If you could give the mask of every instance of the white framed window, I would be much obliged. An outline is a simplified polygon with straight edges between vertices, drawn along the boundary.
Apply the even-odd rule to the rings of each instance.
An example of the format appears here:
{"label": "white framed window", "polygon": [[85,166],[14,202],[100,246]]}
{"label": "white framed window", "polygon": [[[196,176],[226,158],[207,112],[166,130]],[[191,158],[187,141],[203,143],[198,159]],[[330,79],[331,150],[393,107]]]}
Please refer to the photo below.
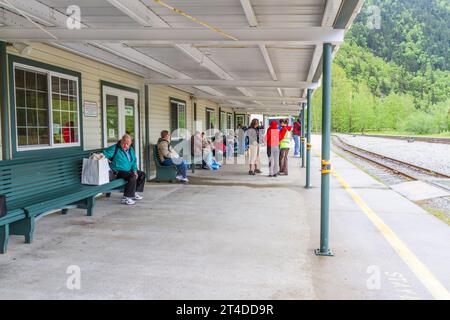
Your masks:
{"label": "white framed window", "polygon": [[216,119],[215,110],[210,108],[206,108],[205,112],[206,118],[206,130],[215,129]]}
{"label": "white framed window", "polygon": [[237,114],[236,117],[236,128],[237,128],[245,126],[245,116],[242,114]]}
{"label": "white framed window", "polygon": [[14,85],[16,145],[17,151],[25,151],[30,150],[80,146],[79,91],[79,81],[77,77],[18,63],[13,63]]}
{"label": "white framed window", "polygon": [[232,119],[232,115],[231,113],[227,113],[227,129],[231,129],[233,128]]}
{"label": "white framed window", "polygon": [[227,122],[226,113],[223,111],[221,111],[220,114],[220,128],[218,128],[222,131],[225,131],[223,130],[227,129]]}
{"label": "white framed window", "polygon": [[183,101],[171,98],[170,102],[171,130],[171,135],[174,131],[178,130],[176,135],[172,136],[172,139],[177,140],[182,138],[181,135],[182,129],[187,129],[187,116],[186,103]]}

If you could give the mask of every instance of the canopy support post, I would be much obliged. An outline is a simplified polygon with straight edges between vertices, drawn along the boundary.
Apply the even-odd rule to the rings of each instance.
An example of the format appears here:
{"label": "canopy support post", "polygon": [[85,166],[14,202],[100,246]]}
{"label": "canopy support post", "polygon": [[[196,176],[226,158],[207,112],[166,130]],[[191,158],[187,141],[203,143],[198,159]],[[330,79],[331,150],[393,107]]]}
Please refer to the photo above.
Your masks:
{"label": "canopy support post", "polygon": [[315,251],[316,255],[323,256],[332,256],[333,254],[329,247],[329,200],[330,178],[331,169],[330,154],[331,124],[331,73],[332,51],[332,43],[325,43],[323,46],[323,88],[322,121],[322,146],[321,177],[321,210],[320,233],[320,248]]}

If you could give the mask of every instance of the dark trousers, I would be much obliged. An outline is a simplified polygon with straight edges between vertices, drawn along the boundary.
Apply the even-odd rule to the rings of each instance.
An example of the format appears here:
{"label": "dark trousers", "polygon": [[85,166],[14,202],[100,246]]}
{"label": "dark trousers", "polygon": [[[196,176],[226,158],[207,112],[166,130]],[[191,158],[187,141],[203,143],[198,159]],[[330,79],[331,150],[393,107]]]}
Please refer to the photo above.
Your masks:
{"label": "dark trousers", "polygon": [[115,180],[121,178],[127,181],[127,183],[124,188],[124,196],[126,197],[130,197],[130,198],[134,197],[136,192],[143,192],[146,178],[146,174],[145,173],[141,171],[137,171],[138,175],[137,177],[135,176],[133,172],[120,171],[118,171],[113,174]]}
{"label": "dark trousers", "polygon": [[289,148],[282,148],[284,149],[280,149],[280,172],[285,173],[287,176],[288,172],[288,164],[289,152]]}

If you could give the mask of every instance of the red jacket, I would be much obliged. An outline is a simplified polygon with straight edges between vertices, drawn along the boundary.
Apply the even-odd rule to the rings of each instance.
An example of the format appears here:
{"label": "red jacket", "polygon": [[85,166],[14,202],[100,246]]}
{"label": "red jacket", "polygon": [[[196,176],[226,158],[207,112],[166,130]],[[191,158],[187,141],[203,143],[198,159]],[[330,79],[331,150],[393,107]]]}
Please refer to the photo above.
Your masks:
{"label": "red jacket", "polygon": [[292,130],[292,126],[284,126],[280,131],[280,142],[283,139],[286,134],[287,131],[291,131]]}
{"label": "red jacket", "polygon": [[267,131],[266,138],[267,146],[271,147],[275,146],[279,146],[280,138],[280,133],[278,129],[278,125],[275,120],[270,123],[270,126]]}
{"label": "red jacket", "polygon": [[295,135],[300,136],[301,134],[301,123],[298,121],[297,120],[294,124],[293,135]]}

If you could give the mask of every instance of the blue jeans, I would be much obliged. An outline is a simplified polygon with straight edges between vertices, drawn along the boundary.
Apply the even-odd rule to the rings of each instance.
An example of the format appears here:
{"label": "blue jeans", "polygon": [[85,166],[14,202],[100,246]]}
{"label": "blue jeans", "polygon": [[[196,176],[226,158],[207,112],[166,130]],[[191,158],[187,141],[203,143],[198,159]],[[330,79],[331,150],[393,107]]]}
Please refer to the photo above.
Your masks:
{"label": "blue jeans", "polygon": [[180,163],[179,164],[177,160],[175,164],[172,159],[168,158],[170,159],[165,159],[162,163],[163,166],[169,166],[176,165],[178,171],[178,175],[182,176],[183,178],[187,178],[187,171],[188,167],[187,162],[183,159],[177,159],[182,162]]}
{"label": "blue jeans", "polygon": [[294,156],[300,155],[300,136],[296,135],[293,136],[295,145],[294,148]]}

